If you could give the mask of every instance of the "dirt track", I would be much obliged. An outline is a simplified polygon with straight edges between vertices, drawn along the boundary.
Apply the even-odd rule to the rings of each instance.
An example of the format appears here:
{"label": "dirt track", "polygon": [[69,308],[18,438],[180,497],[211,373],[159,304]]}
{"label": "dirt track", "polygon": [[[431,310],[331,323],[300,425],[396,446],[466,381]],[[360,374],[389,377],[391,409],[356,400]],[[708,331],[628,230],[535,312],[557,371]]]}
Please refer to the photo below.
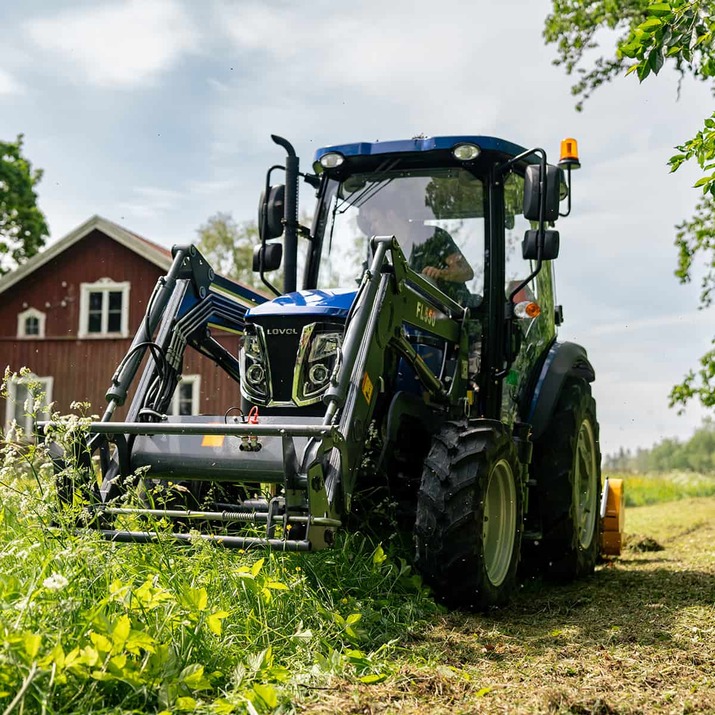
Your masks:
{"label": "dirt track", "polygon": [[605,715],[639,713],[715,713],[715,499],[702,498],[629,510],[626,527],[631,545],[617,561],[599,567],[594,577],[565,587],[529,581],[511,606],[487,617],[451,613],[404,645],[403,655],[396,665],[397,675],[378,685],[356,687],[346,683],[313,695],[302,711],[313,713],[451,713],[564,713]]}

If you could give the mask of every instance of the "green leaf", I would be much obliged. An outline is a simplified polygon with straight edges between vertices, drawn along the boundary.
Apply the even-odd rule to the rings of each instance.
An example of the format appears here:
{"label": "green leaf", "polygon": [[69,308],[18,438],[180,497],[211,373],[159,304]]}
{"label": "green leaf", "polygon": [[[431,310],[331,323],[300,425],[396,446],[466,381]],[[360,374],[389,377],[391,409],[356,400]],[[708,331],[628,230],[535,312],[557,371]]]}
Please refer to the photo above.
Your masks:
{"label": "green leaf", "polygon": [[40,648],[43,636],[29,632],[23,633],[22,639],[26,654],[31,659],[36,658]]}
{"label": "green leaf", "polygon": [[387,557],[381,545],[378,545],[373,553],[372,560],[374,565],[381,565],[387,558]]}
{"label": "green leaf", "polygon": [[257,683],[253,685],[253,690],[258,697],[268,708],[275,709],[278,705],[278,694],[273,686],[266,684]]}
{"label": "green leaf", "polygon": [[276,590],[289,590],[289,587],[285,584],[279,581],[274,581],[270,580],[272,581],[267,581],[264,585],[265,588]]}
{"label": "green leaf", "polygon": [[699,179],[693,184],[693,188],[703,187],[707,187],[711,183],[715,182],[715,176],[711,175],[712,176],[706,176]]}
{"label": "green leaf", "polygon": [[184,595],[184,598],[188,606],[199,612],[206,610],[208,603],[208,596],[205,588],[202,587],[197,589],[191,588],[186,591]]}
{"label": "green leaf", "polygon": [[640,82],[643,82],[651,71],[651,69],[648,62],[641,62],[637,67],[637,71],[638,77]]}
{"label": "green leaf", "polygon": [[131,623],[129,617],[126,615],[122,615],[117,620],[112,631],[111,636],[115,651],[121,650],[126,642],[131,629]]}
{"label": "green leaf", "polygon": [[660,47],[655,47],[650,53],[648,57],[648,64],[654,74],[658,74],[664,63],[664,59],[660,49]]}
{"label": "green leaf", "polygon": [[156,647],[154,638],[149,634],[143,631],[131,630],[128,638],[125,644],[125,649],[131,653],[137,655],[139,655],[142,650],[148,653],[152,653],[156,652]]}
{"label": "green leaf", "polygon": [[229,715],[234,712],[236,708],[230,701],[220,698],[218,698],[212,702],[210,708],[212,713],[216,713],[218,715]]}
{"label": "green leaf", "polygon": [[108,666],[110,672],[116,676],[121,676],[126,666],[127,662],[127,657],[124,653],[119,655],[116,655],[110,658]]}
{"label": "green leaf", "polygon": [[382,682],[386,680],[388,676],[384,673],[376,673],[362,676],[358,678],[359,681],[366,684],[373,684]]}
{"label": "green leaf", "polygon": [[629,58],[635,58],[638,50],[642,46],[638,43],[632,42],[620,46],[618,49],[618,54],[621,56],[625,56]]}
{"label": "green leaf", "polygon": [[174,708],[179,711],[184,712],[191,712],[195,710],[197,706],[197,702],[194,698],[187,696],[177,698],[174,704]]}
{"label": "green leaf", "polygon": [[190,689],[193,691],[210,689],[212,687],[210,681],[205,675],[204,670],[204,666],[200,664],[191,664],[182,670],[179,679],[182,682]]}
{"label": "green leaf", "polygon": [[95,632],[90,632],[89,636],[92,643],[97,650],[104,653],[109,653],[112,649],[112,643],[109,639],[102,635]]}
{"label": "green leaf", "polygon": [[214,634],[218,635],[222,635],[222,619],[223,619],[229,616],[229,612],[221,610],[213,613],[208,616],[207,621],[207,626]]}
{"label": "green leaf", "polygon": [[[234,704],[223,698],[218,698],[211,703],[211,713],[217,713],[217,715],[229,715],[231,713],[236,711],[236,707]],[[171,713],[167,714],[171,715]]]}
{"label": "green leaf", "polygon": [[648,6],[648,13],[652,15],[659,16],[669,15],[672,11],[670,5],[666,3],[655,3]]}
{"label": "green leaf", "polygon": [[260,558],[254,563],[251,568],[251,573],[255,578],[259,574],[264,564],[265,560],[264,558]]}
{"label": "green leaf", "polygon": [[641,30],[647,33],[653,32],[657,28],[661,27],[663,23],[660,19],[654,17],[648,19],[639,26]]}

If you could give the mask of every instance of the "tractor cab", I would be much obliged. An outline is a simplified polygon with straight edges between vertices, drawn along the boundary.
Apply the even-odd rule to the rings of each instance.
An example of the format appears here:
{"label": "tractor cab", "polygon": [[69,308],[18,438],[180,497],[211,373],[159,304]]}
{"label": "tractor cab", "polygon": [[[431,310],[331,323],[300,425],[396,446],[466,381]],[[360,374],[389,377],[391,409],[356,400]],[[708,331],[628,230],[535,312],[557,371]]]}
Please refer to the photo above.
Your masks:
{"label": "tractor cab", "polygon": [[[550,261],[558,255],[558,232],[546,228],[559,217],[559,200],[568,196],[571,168],[578,163],[573,144],[558,168],[547,164],[541,150],[530,151],[505,140],[482,136],[453,136],[331,146],[317,150],[313,164],[314,173],[302,175],[317,191],[317,204],[311,228],[298,226],[297,217],[288,216],[285,196],[297,196],[297,187],[271,186],[270,171],[259,209],[262,244],[256,250],[255,266],[271,288],[263,255],[280,256],[283,241],[286,254],[301,255],[302,276],[289,275],[290,267],[284,266],[284,294],[301,284],[304,291],[354,291],[372,260],[375,236],[394,236],[410,268],[463,308],[469,339],[469,376],[474,385],[475,413],[515,421],[528,372],[515,365],[524,344],[533,344],[529,351],[541,353],[554,340],[561,313],[555,302]],[[436,342],[416,326],[405,327],[414,346]],[[288,149],[287,175],[293,151]],[[506,390],[502,378],[509,375]],[[342,295],[334,300],[344,303]]]}

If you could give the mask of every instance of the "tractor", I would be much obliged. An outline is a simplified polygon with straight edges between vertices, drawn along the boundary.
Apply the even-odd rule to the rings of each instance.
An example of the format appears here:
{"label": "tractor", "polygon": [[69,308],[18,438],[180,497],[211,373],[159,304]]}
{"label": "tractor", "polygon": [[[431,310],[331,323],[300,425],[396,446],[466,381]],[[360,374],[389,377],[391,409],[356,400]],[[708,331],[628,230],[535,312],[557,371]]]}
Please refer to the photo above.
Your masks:
{"label": "tractor", "polygon": [[[580,166],[575,139],[564,140],[559,165],[549,164],[544,149],[527,149],[497,137],[466,135],[330,146],[317,150],[311,172],[302,172],[295,150],[285,138],[271,137],[285,152],[285,163],[269,169],[259,206],[259,239],[252,264],[266,290],[254,290],[216,274],[194,245],[174,246],[171,270],[158,281],[130,349],[112,375],[104,414],[68,446],[53,438],[53,425],[43,424],[55,465],[59,502],[67,508],[82,504],[82,523],[114,541],[149,542],[160,538],[153,517],[169,520],[171,537],[181,542],[201,538],[227,547],[306,551],[331,547],[341,529],[356,528],[370,513],[363,495],[380,491],[396,507],[396,523],[411,534],[415,566],[440,600],[455,608],[482,609],[505,604],[516,587],[520,562],[525,570],[568,579],[592,573],[603,543],[602,520],[614,498],[601,485],[599,430],[591,387],[596,375],[583,346],[555,339],[564,312],[556,302],[552,264],[559,254],[559,234],[552,226],[571,209],[571,172]],[[188,346],[212,360],[235,380],[235,407],[221,415],[169,416]],[[301,181],[318,197],[311,226],[300,225],[298,203]],[[241,349],[234,355],[215,338],[218,330],[241,334]],[[116,420],[113,413],[129,399],[126,419]],[[140,488],[127,495],[132,475],[139,475]]]}

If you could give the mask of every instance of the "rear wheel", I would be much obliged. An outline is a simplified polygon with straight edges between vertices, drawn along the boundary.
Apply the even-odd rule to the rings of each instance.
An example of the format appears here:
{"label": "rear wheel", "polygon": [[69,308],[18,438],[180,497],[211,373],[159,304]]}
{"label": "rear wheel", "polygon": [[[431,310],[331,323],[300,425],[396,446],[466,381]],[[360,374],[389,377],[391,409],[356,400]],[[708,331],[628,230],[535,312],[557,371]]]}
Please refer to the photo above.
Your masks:
{"label": "rear wheel", "polygon": [[521,469],[509,431],[502,423],[482,420],[465,428],[463,424],[447,423],[434,437],[425,464],[418,498],[415,527],[416,565],[439,599],[453,607],[481,609],[507,602],[515,587],[523,518]]}
{"label": "rear wheel", "polygon": [[598,558],[600,527],[599,498],[601,487],[599,428],[596,416],[596,407],[588,382],[578,379],[570,379],[565,383],[550,425],[534,447],[532,474],[537,483],[542,523],[542,540],[533,548],[532,552],[544,574],[563,579],[571,579],[592,573]]}

